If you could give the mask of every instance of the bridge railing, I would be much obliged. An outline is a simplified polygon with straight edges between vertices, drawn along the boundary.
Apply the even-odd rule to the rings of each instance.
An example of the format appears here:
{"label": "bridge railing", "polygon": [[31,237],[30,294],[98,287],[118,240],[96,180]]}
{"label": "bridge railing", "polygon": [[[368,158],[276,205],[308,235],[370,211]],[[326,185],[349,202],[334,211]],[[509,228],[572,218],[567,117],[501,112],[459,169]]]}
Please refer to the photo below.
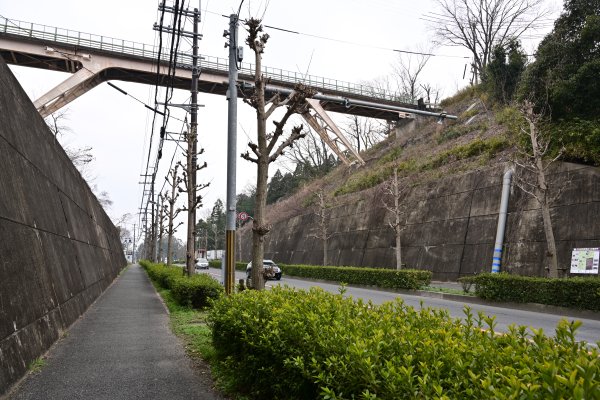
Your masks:
{"label": "bridge railing", "polygon": [[[17,36],[38,39],[59,44],[65,44],[156,60],[159,54],[159,50],[157,46],[120,39],[27,22],[0,17],[0,32]],[[300,82],[315,88],[338,92],[342,94],[351,94],[406,104],[415,104],[415,101],[402,94],[363,84],[357,84],[349,82],[263,66],[262,71],[265,76],[270,78],[273,83],[279,82],[292,84]],[[201,68],[228,74],[228,60],[224,58],[202,55],[200,62]],[[191,69],[192,61],[191,53],[179,52],[177,56],[176,63],[178,67]],[[255,69],[253,64],[243,62],[239,74],[253,75]],[[160,54],[161,61],[168,62],[170,57],[168,49],[161,49]]]}

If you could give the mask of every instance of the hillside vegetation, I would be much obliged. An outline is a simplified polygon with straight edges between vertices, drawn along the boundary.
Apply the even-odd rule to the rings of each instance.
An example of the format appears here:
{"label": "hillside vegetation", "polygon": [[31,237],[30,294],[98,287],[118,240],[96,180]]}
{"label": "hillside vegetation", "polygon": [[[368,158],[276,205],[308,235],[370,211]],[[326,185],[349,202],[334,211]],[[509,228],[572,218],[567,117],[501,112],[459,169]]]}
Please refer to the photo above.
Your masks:
{"label": "hillside vegetation", "polygon": [[287,196],[270,206],[270,222],[274,223],[302,212],[304,208],[315,202],[315,193],[322,189],[328,198],[338,201],[366,190],[378,187],[392,176],[395,168],[405,185],[413,186],[436,180],[442,177],[480,169],[509,161],[513,155],[518,138],[514,131],[506,127],[512,123],[513,113],[489,109],[480,88],[473,87],[464,90],[445,102],[445,109],[448,113],[459,117],[457,121],[445,120],[441,126],[435,118],[418,117],[408,124],[414,124],[414,128],[401,130],[398,135],[392,133],[387,138],[361,154],[366,163],[363,167],[339,165],[325,176],[306,183],[295,193]]}
{"label": "hillside vegetation", "polygon": [[600,53],[597,48],[600,35],[600,0],[568,0],[551,33],[540,44],[534,61],[528,64],[526,56],[517,39],[504,46],[496,46],[489,64],[482,75],[482,83],[462,90],[440,103],[446,112],[459,117],[457,121],[445,120],[442,126],[433,118],[416,117],[413,122],[399,121],[403,128],[396,134],[390,133],[387,138],[361,154],[367,164],[361,168],[339,165],[323,177],[306,183],[293,194],[289,193],[272,207],[271,218],[274,222],[311,203],[316,191],[323,190],[329,198],[339,198],[379,186],[390,178],[396,169],[403,185],[412,186],[467,171],[472,171],[515,160],[517,155],[531,150],[528,124],[525,118],[524,105],[531,104],[541,139],[548,142],[548,150],[544,155],[547,160],[555,159],[600,167],[600,118],[598,114],[600,94]]}

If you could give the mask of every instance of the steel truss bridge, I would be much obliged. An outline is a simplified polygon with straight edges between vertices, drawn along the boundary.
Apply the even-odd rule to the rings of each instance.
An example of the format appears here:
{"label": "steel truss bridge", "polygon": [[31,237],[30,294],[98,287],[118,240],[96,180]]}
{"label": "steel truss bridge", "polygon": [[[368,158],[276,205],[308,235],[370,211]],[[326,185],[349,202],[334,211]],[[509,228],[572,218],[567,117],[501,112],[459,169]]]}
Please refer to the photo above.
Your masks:
{"label": "steel truss bridge", "polygon": [[[50,115],[104,81],[117,80],[163,86],[172,85],[176,88],[187,90],[191,87],[192,54],[179,52],[175,58],[175,78],[168,76],[169,49],[161,49],[159,62],[159,50],[156,46],[119,39],[15,20],[0,17],[0,54],[8,64],[72,73],[70,77],[33,102],[43,118]],[[350,164],[353,157],[360,164],[365,163],[358,153],[327,114],[327,111],[395,121],[406,118],[411,118],[416,114],[455,119],[456,117],[434,109],[425,109],[401,95],[370,86],[278,69],[265,66],[261,71],[268,79],[267,91],[289,93],[300,82],[317,90],[317,95],[307,101],[306,113],[301,114],[307,122],[325,141],[345,164]],[[198,87],[200,92],[222,95],[226,95],[228,86],[228,59],[203,55],[200,59],[201,74]],[[254,85],[254,64],[242,63],[239,72],[240,96],[244,96],[244,89]]]}

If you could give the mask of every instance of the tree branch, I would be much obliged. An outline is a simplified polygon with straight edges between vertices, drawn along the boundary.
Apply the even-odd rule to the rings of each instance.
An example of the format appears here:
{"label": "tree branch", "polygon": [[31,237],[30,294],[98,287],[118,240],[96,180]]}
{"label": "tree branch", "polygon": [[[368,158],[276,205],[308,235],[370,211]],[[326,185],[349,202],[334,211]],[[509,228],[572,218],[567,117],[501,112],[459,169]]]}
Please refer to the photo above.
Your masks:
{"label": "tree branch", "polygon": [[280,155],[284,153],[284,149],[287,147],[292,147],[293,143],[297,140],[302,138],[306,136],[306,134],[303,130],[303,125],[293,127],[291,134],[286,140],[281,143],[276,151],[270,155],[269,159],[269,163],[274,162]]}

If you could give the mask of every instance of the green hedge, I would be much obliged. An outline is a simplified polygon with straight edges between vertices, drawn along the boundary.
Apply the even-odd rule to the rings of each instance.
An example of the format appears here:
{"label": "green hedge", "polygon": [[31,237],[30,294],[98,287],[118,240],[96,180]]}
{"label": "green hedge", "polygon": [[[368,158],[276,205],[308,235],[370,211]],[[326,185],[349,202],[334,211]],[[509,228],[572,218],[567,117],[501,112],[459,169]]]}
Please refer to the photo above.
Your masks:
{"label": "green hedge", "polygon": [[404,304],[400,299],[380,305],[356,301],[315,288],[308,292],[278,287],[266,291],[247,291],[222,298],[214,304],[208,318],[220,371],[226,371],[227,384],[249,398],[264,399],[405,399],[423,398],[440,399],[536,399],[599,398],[600,356],[598,349],[575,341],[574,333],[581,322],[560,322],[554,338],[548,338],[540,332],[530,335],[525,327],[510,327],[508,333],[500,335],[495,334],[493,319],[474,315],[466,308],[464,321],[451,319],[446,311],[425,308],[417,310]]}
{"label": "green hedge", "polygon": [[[235,265],[235,269],[239,271],[246,271],[247,262],[236,262]],[[213,268],[221,268],[221,261],[219,260],[212,260],[210,261],[209,262],[209,266]]]}
{"label": "green hedge", "polygon": [[578,277],[554,279],[549,278],[527,277],[503,273],[495,274],[488,273],[460,279],[461,282],[474,282],[476,295],[484,299],[499,301],[505,301],[523,303],[537,303],[572,308],[600,311],[600,280],[596,277]]}
{"label": "green hedge", "polygon": [[211,299],[218,299],[223,293],[223,287],[215,279],[208,275],[204,274],[196,274],[191,277],[187,277],[184,273],[183,268],[177,267],[170,267],[163,264],[156,264],[143,260],[139,262],[147,272],[150,278],[162,288],[171,290],[173,297],[179,304],[196,308],[202,308],[207,307],[210,303]]}
{"label": "green hedge", "polygon": [[431,271],[406,269],[402,270],[385,269],[381,268],[345,267],[301,265],[279,265],[285,275],[327,280],[337,282],[342,282],[348,284],[355,284],[370,285],[384,288],[403,289],[411,289],[415,290],[429,285],[432,275]]}

